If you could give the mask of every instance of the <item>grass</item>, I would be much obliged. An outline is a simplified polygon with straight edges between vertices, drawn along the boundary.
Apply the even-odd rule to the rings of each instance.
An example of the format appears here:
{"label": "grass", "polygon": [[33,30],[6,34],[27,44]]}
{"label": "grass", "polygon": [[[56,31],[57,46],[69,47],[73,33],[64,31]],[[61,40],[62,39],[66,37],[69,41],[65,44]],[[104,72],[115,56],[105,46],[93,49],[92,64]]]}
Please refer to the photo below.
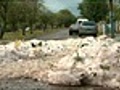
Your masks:
{"label": "grass", "polygon": [[41,30],[34,30],[32,35],[30,32],[31,31],[26,31],[26,35],[24,35],[26,36],[22,35],[22,31],[21,30],[14,32],[7,32],[5,33],[3,38],[0,42],[0,43],[4,43],[3,44],[9,41],[22,40],[26,40],[30,39],[44,35],[48,34],[49,33],[57,32],[59,29],[52,29],[54,30],[49,29],[45,31]]}
{"label": "grass", "polygon": [[0,40],[0,44],[6,44],[12,41],[21,40],[27,40],[37,37],[48,34],[56,32],[60,30],[63,30],[61,29],[57,28],[59,29],[47,29],[46,31],[40,30],[34,30],[32,35],[30,32],[31,31],[26,31],[26,35],[24,35],[26,36],[22,35],[22,30],[21,30],[14,32],[6,32],[4,35],[3,39]]}

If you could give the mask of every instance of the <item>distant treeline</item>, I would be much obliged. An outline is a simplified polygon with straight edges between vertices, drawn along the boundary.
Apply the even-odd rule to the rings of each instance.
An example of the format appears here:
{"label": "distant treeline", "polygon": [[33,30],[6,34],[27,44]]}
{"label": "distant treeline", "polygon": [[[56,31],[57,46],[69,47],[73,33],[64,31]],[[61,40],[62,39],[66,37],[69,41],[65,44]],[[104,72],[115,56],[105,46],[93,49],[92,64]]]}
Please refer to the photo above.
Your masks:
{"label": "distant treeline", "polygon": [[54,13],[47,9],[44,5],[44,0],[0,0],[0,38],[2,39],[5,32],[14,32],[18,30],[22,30],[22,34],[24,35],[26,34],[25,31],[26,27],[29,27],[30,29],[31,35],[35,29],[46,30],[48,28],[52,28],[50,29],[61,27],[66,27],[70,25],[71,23],[75,22],[76,17],[68,10],[66,9],[60,11],[56,13]]}

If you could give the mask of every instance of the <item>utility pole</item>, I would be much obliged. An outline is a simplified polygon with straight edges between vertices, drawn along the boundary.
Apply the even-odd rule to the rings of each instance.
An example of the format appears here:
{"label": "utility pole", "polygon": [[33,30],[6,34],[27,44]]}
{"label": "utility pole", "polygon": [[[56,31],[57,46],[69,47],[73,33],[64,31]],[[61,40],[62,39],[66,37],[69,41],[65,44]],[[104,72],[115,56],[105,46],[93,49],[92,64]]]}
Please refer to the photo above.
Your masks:
{"label": "utility pole", "polygon": [[114,38],[115,37],[114,32],[114,28],[113,15],[114,15],[113,10],[113,0],[109,0],[110,8],[110,18],[111,28],[110,33],[111,31],[111,38]]}

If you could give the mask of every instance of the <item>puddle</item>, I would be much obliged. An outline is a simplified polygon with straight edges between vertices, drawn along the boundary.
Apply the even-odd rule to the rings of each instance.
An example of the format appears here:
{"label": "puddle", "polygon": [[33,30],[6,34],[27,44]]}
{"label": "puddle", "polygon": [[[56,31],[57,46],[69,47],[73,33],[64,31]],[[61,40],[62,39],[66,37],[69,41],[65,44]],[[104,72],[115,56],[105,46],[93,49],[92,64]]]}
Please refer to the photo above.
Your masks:
{"label": "puddle", "polygon": [[0,80],[0,90],[114,90],[116,89],[106,88],[94,86],[93,87],[91,86],[77,86],[73,87],[69,86],[65,86],[51,85],[45,85],[41,83],[34,80],[28,79],[8,79],[4,80]]}

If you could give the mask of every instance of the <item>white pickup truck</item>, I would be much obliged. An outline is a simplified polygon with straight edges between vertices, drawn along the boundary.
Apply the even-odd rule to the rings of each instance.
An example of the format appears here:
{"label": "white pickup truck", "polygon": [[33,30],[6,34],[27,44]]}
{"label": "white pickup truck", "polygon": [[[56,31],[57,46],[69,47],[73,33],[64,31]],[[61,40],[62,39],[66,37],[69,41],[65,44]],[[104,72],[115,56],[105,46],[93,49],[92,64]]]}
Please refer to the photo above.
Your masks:
{"label": "white pickup truck", "polygon": [[69,35],[71,35],[75,33],[78,34],[79,32],[80,24],[85,21],[87,21],[89,20],[84,18],[80,18],[78,19],[77,19],[76,23],[71,25],[69,29]]}

